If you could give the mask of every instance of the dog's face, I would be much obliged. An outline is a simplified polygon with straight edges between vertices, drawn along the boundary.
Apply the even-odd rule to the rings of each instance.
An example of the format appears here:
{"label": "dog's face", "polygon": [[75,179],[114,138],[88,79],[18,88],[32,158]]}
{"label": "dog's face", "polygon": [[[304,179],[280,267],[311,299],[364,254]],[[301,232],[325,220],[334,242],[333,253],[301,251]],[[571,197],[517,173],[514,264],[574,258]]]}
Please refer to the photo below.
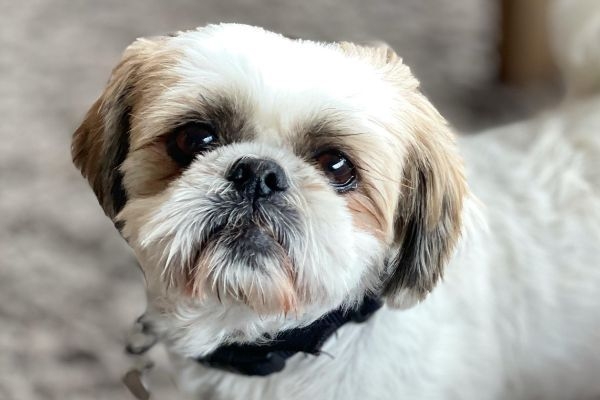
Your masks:
{"label": "dog's face", "polygon": [[418,83],[390,48],[362,47],[347,43],[326,44],[288,39],[261,29],[239,25],[217,25],[169,36],[137,41],[128,48],[103,93],[73,137],[73,161],[87,177],[105,211],[135,251],[144,272],[151,302],[163,315],[193,310],[234,310],[247,321],[279,318],[287,322],[318,314],[362,298],[365,292],[381,293],[392,305],[407,306],[423,298],[435,285],[460,233],[462,202],[467,189],[451,135],[442,118],[418,90]]}

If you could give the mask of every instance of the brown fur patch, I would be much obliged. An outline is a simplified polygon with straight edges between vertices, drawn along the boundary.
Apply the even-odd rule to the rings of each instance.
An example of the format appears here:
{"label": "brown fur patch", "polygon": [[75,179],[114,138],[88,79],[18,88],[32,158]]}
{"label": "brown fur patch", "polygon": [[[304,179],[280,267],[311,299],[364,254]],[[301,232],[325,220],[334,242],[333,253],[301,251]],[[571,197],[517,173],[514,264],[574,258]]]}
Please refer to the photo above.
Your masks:
{"label": "brown fur patch", "polygon": [[383,215],[376,207],[371,199],[365,195],[359,192],[347,194],[347,208],[351,211],[354,224],[357,228],[370,233],[382,242],[386,241],[387,224]]}
{"label": "brown fur patch", "polygon": [[127,157],[130,148],[136,141],[136,116],[145,105],[160,94],[164,89],[175,82],[176,78],[168,73],[168,66],[176,64],[178,53],[165,47],[165,37],[152,40],[140,39],[127,48],[120,63],[115,67],[108,83],[102,94],[87,113],[83,122],[73,135],[72,148],[73,161],[90,183],[101,205],[108,216],[112,218],[119,212],[127,198],[127,188],[123,186],[121,166]]}

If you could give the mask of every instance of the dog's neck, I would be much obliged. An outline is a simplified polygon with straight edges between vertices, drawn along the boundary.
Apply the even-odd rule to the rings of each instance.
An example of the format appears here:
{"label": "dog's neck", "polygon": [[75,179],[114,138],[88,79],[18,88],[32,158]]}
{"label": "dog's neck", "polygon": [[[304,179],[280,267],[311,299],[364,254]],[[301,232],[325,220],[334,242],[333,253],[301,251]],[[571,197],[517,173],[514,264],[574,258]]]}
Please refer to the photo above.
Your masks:
{"label": "dog's neck", "polygon": [[221,346],[208,355],[195,359],[200,363],[209,367],[249,376],[266,376],[281,371],[285,366],[287,359],[298,353],[305,353],[319,356],[322,347],[326,340],[331,336],[342,326],[350,322],[361,323],[369,319],[382,305],[382,301],[376,297],[366,296],[357,307],[350,309],[336,309],[326,314],[308,326],[282,331],[272,337],[266,337],[264,342],[256,343],[230,344]]}

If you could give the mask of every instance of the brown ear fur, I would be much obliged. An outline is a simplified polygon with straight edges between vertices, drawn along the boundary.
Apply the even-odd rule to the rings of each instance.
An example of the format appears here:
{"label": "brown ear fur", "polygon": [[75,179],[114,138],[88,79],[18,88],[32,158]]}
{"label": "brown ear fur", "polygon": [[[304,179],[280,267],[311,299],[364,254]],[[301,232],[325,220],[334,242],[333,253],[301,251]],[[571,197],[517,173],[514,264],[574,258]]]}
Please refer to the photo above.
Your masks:
{"label": "brown ear fur", "polygon": [[360,46],[349,43],[340,43],[340,47],[346,54],[366,60],[383,71],[405,102],[397,117],[402,119],[412,132],[395,132],[406,147],[406,158],[403,163],[403,169],[399,203],[396,210],[394,225],[395,235],[386,271],[383,292],[389,304],[398,307],[408,307],[425,298],[442,276],[444,267],[451,255],[460,236],[462,224],[461,217],[463,202],[468,190],[464,177],[462,161],[457,152],[453,137],[445,121],[431,104],[418,90],[418,82],[392,49],[383,42],[372,47]]}
{"label": "brown ear fur", "polygon": [[107,216],[113,219],[127,201],[127,193],[123,185],[123,177],[120,168],[129,151],[130,115],[137,100],[137,94],[143,89],[144,81],[152,78],[152,67],[158,65],[150,60],[160,40],[139,39],[127,48],[120,63],[114,68],[110,79],[102,94],[87,113],[82,124],[74,133],[71,147],[73,162],[80,170],[83,176],[87,178]]}
{"label": "brown ear fur", "polygon": [[129,149],[129,112],[125,105],[113,110],[119,121],[113,132],[106,131],[105,125],[105,114],[102,110],[102,100],[98,99],[88,112],[84,121],[74,134],[72,144],[72,155],[74,164],[79,168],[83,176],[87,178],[99,201],[106,214],[112,219],[117,214],[127,201],[127,196],[122,183],[122,175],[119,168],[126,156]]}
{"label": "brown ear fur", "polygon": [[395,243],[397,247],[388,264],[389,277],[385,285],[384,292],[388,299],[388,303],[398,307],[408,307],[425,298],[442,276],[444,267],[451,255],[460,236],[462,224],[462,207],[467,188],[462,169],[462,162],[457,153],[451,135],[441,121],[433,126],[437,131],[425,129],[417,134],[416,141],[409,147],[403,173],[403,182],[400,202],[397,209],[395,225]]}

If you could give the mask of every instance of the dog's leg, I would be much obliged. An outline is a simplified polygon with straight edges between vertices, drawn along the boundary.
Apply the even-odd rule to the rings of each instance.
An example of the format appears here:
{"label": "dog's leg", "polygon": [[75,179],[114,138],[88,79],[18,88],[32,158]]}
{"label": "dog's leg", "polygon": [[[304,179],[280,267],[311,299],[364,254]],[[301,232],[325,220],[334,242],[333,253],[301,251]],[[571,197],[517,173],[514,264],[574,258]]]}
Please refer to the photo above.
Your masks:
{"label": "dog's leg", "polygon": [[125,350],[133,359],[134,362],[132,368],[123,376],[122,380],[125,385],[138,400],[149,400],[150,394],[144,381],[144,376],[154,365],[152,361],[146,353],[155,345],[158,340],[157,336],[153,331],[152,326],[146,319],[144,314],[137,319],[134,324],[128,335]]}

